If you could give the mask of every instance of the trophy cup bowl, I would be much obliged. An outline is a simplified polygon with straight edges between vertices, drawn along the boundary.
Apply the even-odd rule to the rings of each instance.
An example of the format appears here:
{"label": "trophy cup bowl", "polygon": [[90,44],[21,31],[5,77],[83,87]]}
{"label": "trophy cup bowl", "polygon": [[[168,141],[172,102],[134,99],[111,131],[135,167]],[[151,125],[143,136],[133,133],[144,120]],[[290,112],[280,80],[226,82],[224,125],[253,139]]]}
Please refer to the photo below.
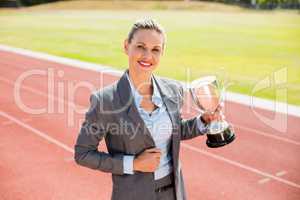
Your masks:
{"label": "trophy cup bowl", "polygon": [[[207,113],[214,113],[223,101],[223,97],[222,99],[223,92],[222,92],[215,76],[208,76],[192,81],[189,91],[192,97],[193,101],[196,105],[197,108],[202,114]],[[230,143],[235,139],[234,129],[228,122],[223,119],[221,120],[214,120],[207,124],[207,138],[206,142],[207,146],[212,148],[221,147]]]}

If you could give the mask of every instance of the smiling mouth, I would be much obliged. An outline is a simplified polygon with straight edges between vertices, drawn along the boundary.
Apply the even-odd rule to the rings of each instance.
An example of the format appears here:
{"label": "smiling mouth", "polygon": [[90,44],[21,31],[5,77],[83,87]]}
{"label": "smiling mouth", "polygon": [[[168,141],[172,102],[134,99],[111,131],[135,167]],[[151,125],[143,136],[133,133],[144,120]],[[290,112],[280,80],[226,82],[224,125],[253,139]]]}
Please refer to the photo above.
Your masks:
{"label": "smiling mouth", "polygon": [[152,64],[147,62],[139,61],[138,60],[139,65],[143,67],[148,68],[152,66]]}

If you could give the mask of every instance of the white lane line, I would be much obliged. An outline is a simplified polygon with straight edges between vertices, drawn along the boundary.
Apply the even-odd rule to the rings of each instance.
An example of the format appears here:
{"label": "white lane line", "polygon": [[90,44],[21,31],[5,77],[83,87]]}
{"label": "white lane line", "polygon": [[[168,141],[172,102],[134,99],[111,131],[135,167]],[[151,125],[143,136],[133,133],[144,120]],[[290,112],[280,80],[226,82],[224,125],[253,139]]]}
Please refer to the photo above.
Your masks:
{"label": "white lane line", "polygon": [[[14,122],[10,120],[6,120],[8,121],[5,121],[1,123],[3,127],[4,126],[7,126],[13,124],[14,124]],[[26,118],[22,120],[24,122],[28,122],[32,121],[32,118]]]}
{"label": "white lane line", "polygon": [[276,176],[280,177],[278,176],[282,176],[288,173],[285,171],[279,171],[281,172],[277,172],[276,175]]}
{"label": "white lane line", "polygon": [[[69,58],[61,57],[48,54],[47,53],[37,52],[25,49],[0,44],[0,50],[21,55],[30,57],[36,59],[44,60],[58,63],[67,65],[68,67],[77,68],[94,71],[100,72],[113,75],[119,76],[123,74],[124,70],[117,70],[110,66],[106,66],[99,64],[91,63]],[[274,107],[275,103],[279,105],[279,108],[283,108],[287,108],[288,114],[293,116],[300,117],[300,107],[293,105],[285,103],[273,102],[275,101],[255,97],[255,106],[251,102],[251,96],[246,95],[232,92],[226,92],[226,100],[248,106],[253,107],[257,107],[266,110],[274,111]],[[286,114],[286,109],[280,110],[277,111],[280,113]],[[188,83],[181,82],[185,85]]]}
{"label": "white lane line", "polygon": [[260,184],[262,184],[266,183],[270,181],[270,178],[265,178],[261,179],[257,182]]}
{"label": "white lane line", "polygon": [[52,143],[64,149],[65,150],[74,154],[74,150],[66,145],[44,133],[28,125],[14,117],[2,111],[0,111],[0,115],[19,125],[30,131],[35,134],[51,143]]}
{"label": "white lane line", "polygon": [[[283,183],[297,188],[300,189],[300,185],[297,184],[292,182],[272,175],[258,170],[249,166],[245,165],[217,155],[204,151],[190,145],[183,143],[182,142],[182,146],[193,151],[204,154],[205,155],[235,166],[249,171],[278,181]],[[74,150],[61,142],[38,130],[26,124],[14,117],[2,111],[0,111],[0,115],[8,119],[25,128],[40,137],[48,141],[49,142],[54,144],[60,147],[69,152],[74,154]]]}
{"label": "white lane line", "polygon": [[[258,182],[259,184],[263,184],[268,182],[272,179],[268,178],[262,178],[264,179],[260,179]],[[279,177],[284,175],[288,172],[284,171],[280,171],[275,174],[275,175]]]}
{"label": "white lane line", "polygon": [[[240,128],[248,131],[271,138],[292,144],[300,146],[300,142],[299,142],[285,138],[271,134],[266,133],[255,129],[250,128],[240,125],[234,124],[234,127]],[[45,93],[33,88],[29,86],[24,86],[23,84],[22,89],[23,89],[33,93],[41,96],[47,98],[50,96],[52,97],[54,101],[56,101],[70,107],[75,107],[75,104],[53,95],[49,95]],[[5,78],[0,76],[0,81],[2,81],[10,85],[14,86],[14,83],[8,79]],[[77,107],[77,109],[82,109],[80,110],[86,109],[86,107],[81,105],[76,105]]]}
{"label": "white lane line", "polygon": [[272,138],[273,139],[279,140],[285,142],[299,146],[300,146],[300,142],[295,141],[290,139],[278,136],[271,134],[269,134],[265,132],[255,129],[250,128],[240,125],[234,124],[234,128],[235,127],[246,130],[247,131],[248,131],[261,135]]}
{"label": "white lane line", "polygon": [[69,58],[52,55],[40,52],[32,52],[34,51],[18,48],[12,47],[5,45],[0,44],[0,50],[21,55],[24,56],[30,57],[34,59],[38,59],[42,61],[46,61],[55,62],[59,64],[67,65],[67,67],[83,69],[93,71],[101,72],[105,72],[112,75],[116,75],[119,76],[123,74],[123,72],[124,71],[115,69],[110,66],[107,66],[99,64],[87,62]]}
{"label": "white lane line", "polygon": [[287,185],[300,189],[300,185],[298,184],[284,179],[273,175],[259,170],[249,166],[243,164],[229,159],[223,157],[200,149],[192,146],[188,144],[184,143],[181,144],[181,145],[186,148],[205,155],[216,159],[232,165],[245,170],[252,172],[270,179],[272,179]]}
{"label": "white lane line", "polygon": [[[272,179],[268,178],[262,178],[264,179],[260,179],[258,182],[259,184],[263,184],[268,182]],[[280,171],[275,174],[278,178],[279,177],[284,175],[288,172],[285,171]]]}

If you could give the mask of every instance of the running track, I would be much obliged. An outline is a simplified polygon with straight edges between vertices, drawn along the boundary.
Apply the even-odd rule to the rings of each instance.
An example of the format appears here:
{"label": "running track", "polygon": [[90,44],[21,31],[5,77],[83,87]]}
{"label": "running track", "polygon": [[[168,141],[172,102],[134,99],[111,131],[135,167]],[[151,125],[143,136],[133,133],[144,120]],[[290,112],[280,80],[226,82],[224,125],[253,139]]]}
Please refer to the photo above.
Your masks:
{"label": "running track", "polygon": [[[111,187],[110,175],[99,171],[92,170],[76,165],[73,159],[73,148],[84,114],[71,112],[75,108],[88,108],[90,90],[84,87],[77,89],[73,99],[67,94],[75,84],[84,81],[100,88],[118,79],[117,75],[103,74],[97,72],[76,68],[61,64],[7,52],[0,50],[0,131],[1,135],[0,146],[0,200],[31,200],[35,199],[68,200],[88,200],[93,199],[106,200],[110,199]],[[195,139],[183,142],[181,148],[181,162],[189,199],[194,200],[270,200],[300,200],[300,118],[292,116],[287,116],[287,130],[283,133],[275,130],[260,121],[249,107],[236,103],[226,102],[226,114],[228,121],[234,124],[237,136],[237,140],[225,147],[218,149],[208,149],[205,144],[205,137],[199,137]],[[25,105],[31,108],[47,108],[48,102],[53,102],[53,107],[40,114],[30,114],[23,111],[16,103],[14,92],[14,84],[20,75],[34,69],[46,73],[48,68],[53,69],[54,77],[53,93],[48,95],[47,75],[33,75],[22,82],[20,98]],[[265,110],[257,109],[260,114],[271,118],[275,114]],[[185,109],[184,117],[191,117],[192,114]],[[106,150],[102,142],[99,149]],[[63,86],[64,90],[59,89]]]}

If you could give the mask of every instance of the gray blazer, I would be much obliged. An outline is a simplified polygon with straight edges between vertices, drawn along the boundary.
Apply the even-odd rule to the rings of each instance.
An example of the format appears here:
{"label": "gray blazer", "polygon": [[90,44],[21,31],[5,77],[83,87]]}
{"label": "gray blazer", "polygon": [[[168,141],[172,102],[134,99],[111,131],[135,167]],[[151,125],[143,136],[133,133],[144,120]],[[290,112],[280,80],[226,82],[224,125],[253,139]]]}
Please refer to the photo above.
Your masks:
{"label": "gray blazer", "polygon": [[[133,175],[123,174],[123,155],[137,155],[149,148],[155,147],[155,143],[138,112],[133,99],[129,83],[125,73],[124,73],[120,80],[113,84],[93,93],[90,98],[91,105],[85,116],[85,120],[83,123],[75,145],[75,160],[77,164],[93,169],[112,174],[113,189],[111,200],[155,200],[155,194],[154,173],[135,172]],[[157,84],[161,95],[164,102],[173,125],[172,142],[171,146],[174,178],[177,200],[182,200],[186,199],[183,178],[180,166],[179,159],[180,141],[198,136],[204,134],[198,131],[196,123],[196,118],[185,120],[181,119],[180,110],[183,104],[183,88],[178,82],[171,80],[154,76],[154,80]],[[98,151],[98,147],[99,143],[104,137],[108,152],[102,152]]]}

